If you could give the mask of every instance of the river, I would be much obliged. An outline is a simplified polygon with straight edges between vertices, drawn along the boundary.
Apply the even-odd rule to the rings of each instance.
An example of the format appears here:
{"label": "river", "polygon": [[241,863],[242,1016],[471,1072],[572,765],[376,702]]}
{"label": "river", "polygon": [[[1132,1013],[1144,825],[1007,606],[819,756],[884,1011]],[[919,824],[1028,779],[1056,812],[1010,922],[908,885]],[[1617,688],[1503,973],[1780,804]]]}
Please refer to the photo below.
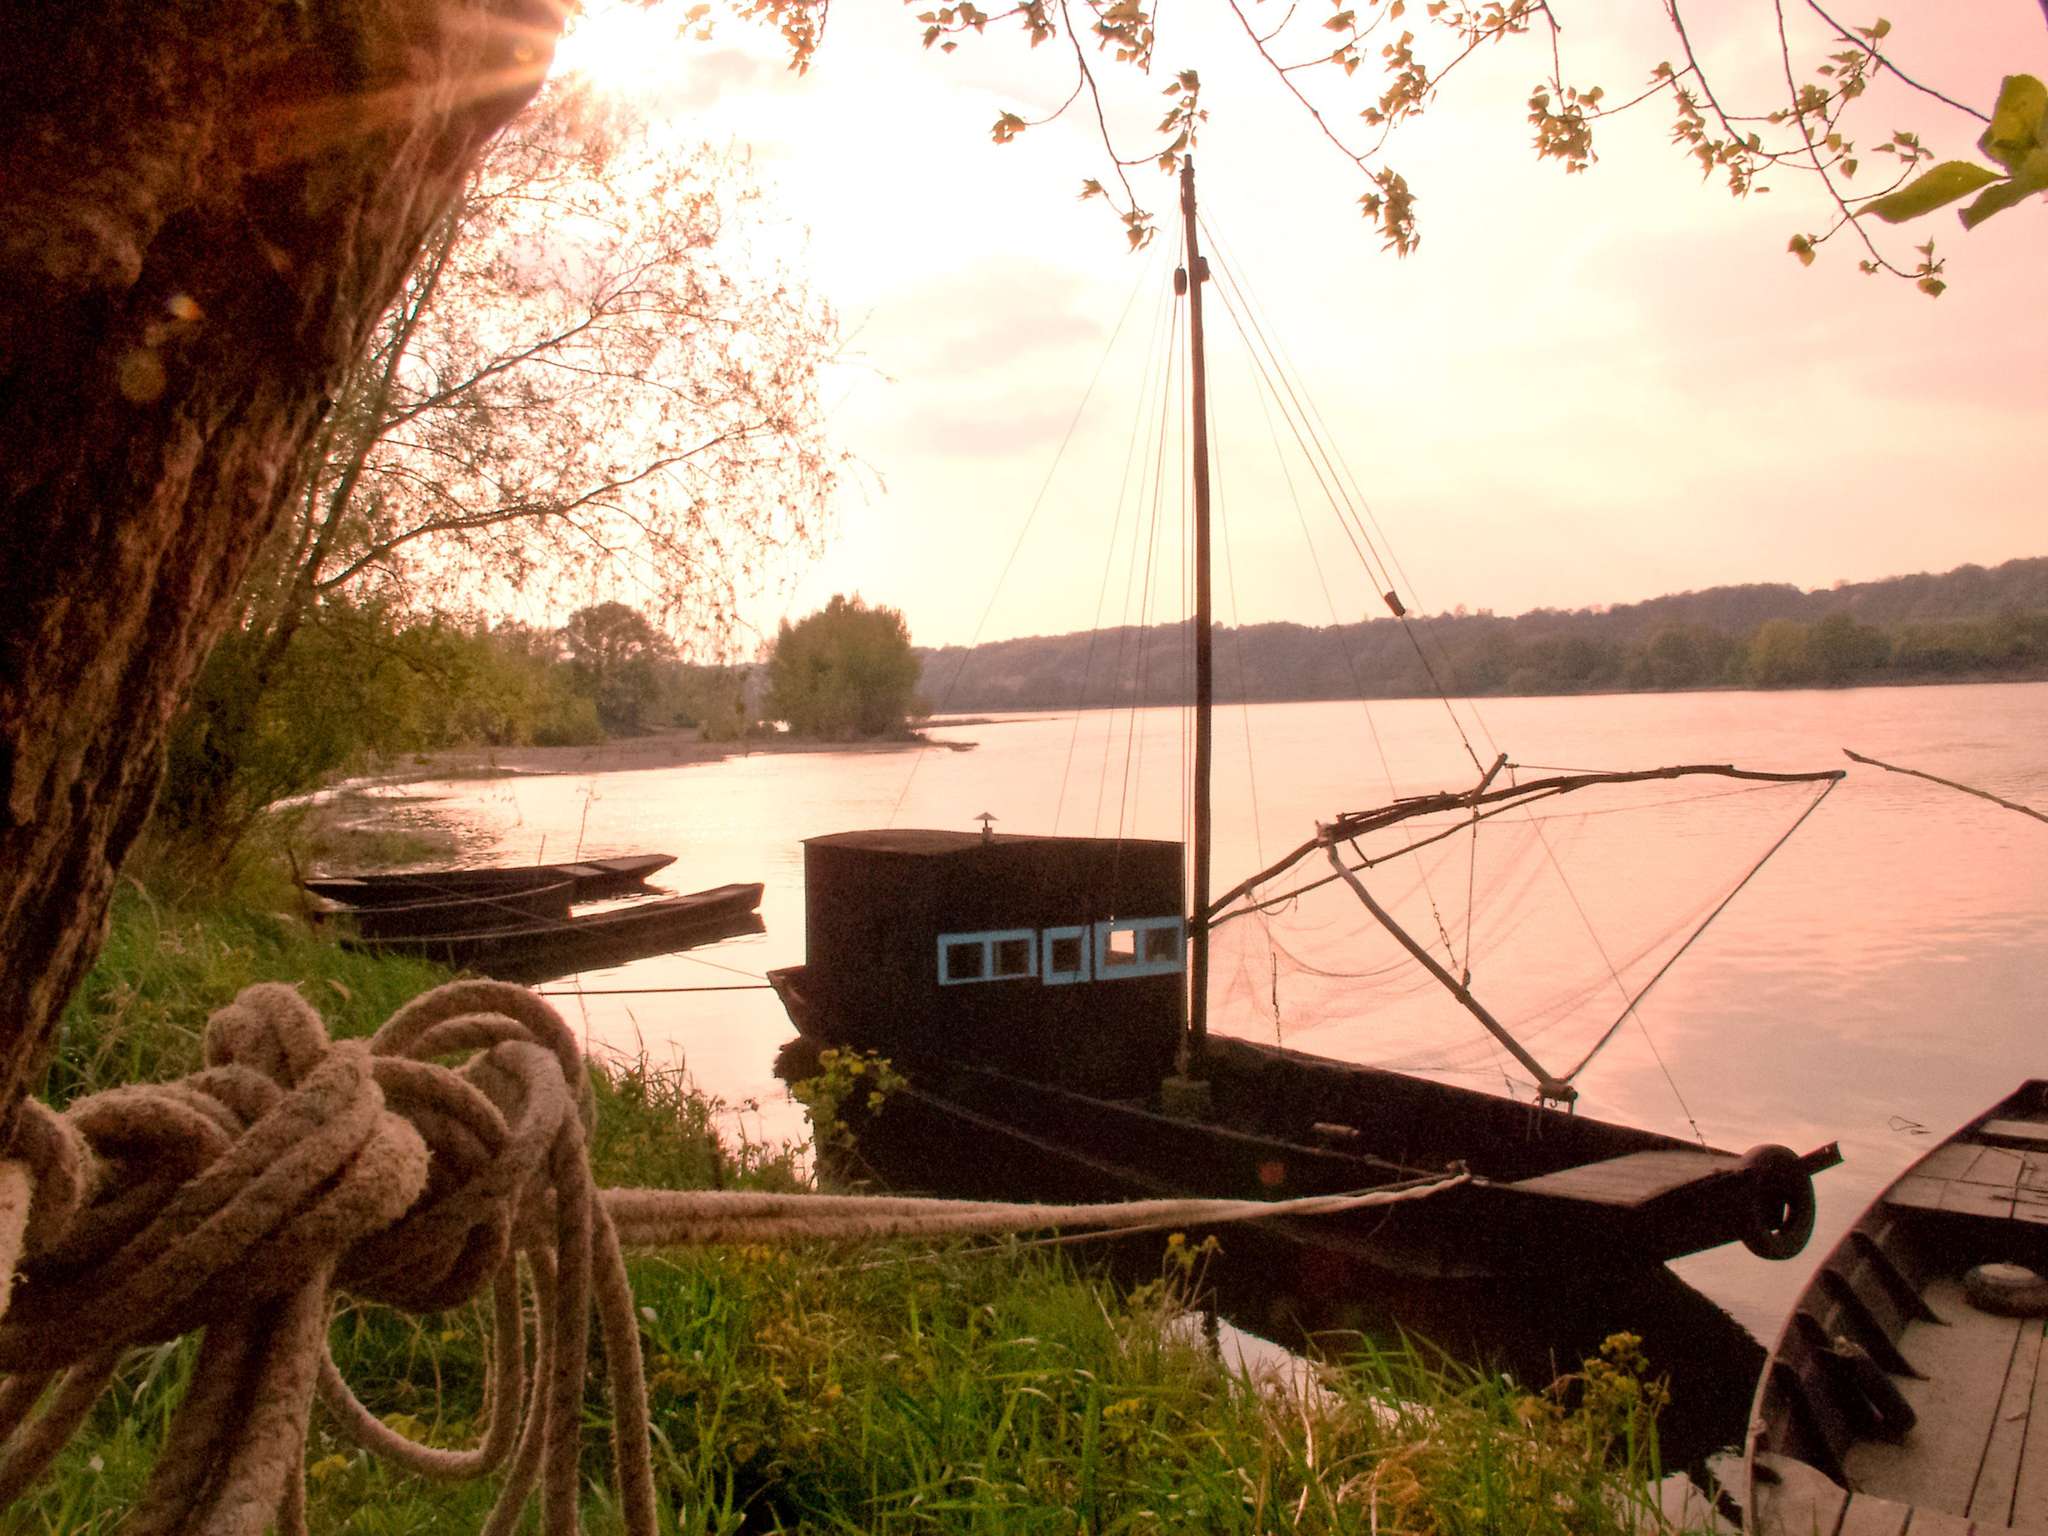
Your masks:
{"label": "river", "polygon": [[[1759,1336],[1770,1339],[1811,1266],[1885,1183],[1932,1142],[2030,1075],[2048,1075],[2048,827],[1987,803],[1906,777],[1857,768],[1703,935],[1580,1081],[1583,1111],[1732,1147],[1840,1141],[1845,1165],[1820,1177],[1818,1231],[1802,1257],[1772,1265],[1735,1247],[1680,1262],[1678,1272]],[[793,1032],[768,991],[649,989],[737,987],[804,956],[801,837],[874,825],[968,827],[985,810],[1008,832],[1116,831],[1176,837],[1184,810],[1182,723],[1173,711],[1033,716],[938,726],[935,738],[977,744],[972,751],[765,753],[686,767],[407,786],[490,843],[502,862],[657,848],[680,856],[662,882],[680,891],[745,880],[764,881],[766,934],[548,984],[590,1044],[680,1062],[759,1139],[802,1139],[806,1127],[770,1070],[774,1052]],[[1841,746],[2048,806],[2048,683],[1488,700],[1467,729],[1483,761],[1499,746],[1521,764],[1615,767],[1716,761],[1777,770],[1842,767]],[[1473,768],[1440,702],[1271,704],[1218,712],[1216,883],[1226,885],[1312,832],[1313,820],[1402,793],[1470,786]],[[1686,806],[1658,813],[1658,852],[1634,835],[1579,849],[1573,891],[1618,887],[1623,913],[1682,886],[1708,898],[1724,893],[1812,796],[1799,790],[1739,826],[1708,804],[1703,835],[1662,827]],[[1289,1041],[1325,1055],[1388,1060],[1371,1018],[1319,1024]],[[1451,1042],[1471,1039],[1472,1022],[1441,998],[1432,1024]],[[1475,987],[1517,963],[1513,940],[1477,961]],[[1522,934],[1527,966],[1548,964],[1550,939]],[[1259,1019],[1224,1019],[1219,1028],[1258,1029]]]}

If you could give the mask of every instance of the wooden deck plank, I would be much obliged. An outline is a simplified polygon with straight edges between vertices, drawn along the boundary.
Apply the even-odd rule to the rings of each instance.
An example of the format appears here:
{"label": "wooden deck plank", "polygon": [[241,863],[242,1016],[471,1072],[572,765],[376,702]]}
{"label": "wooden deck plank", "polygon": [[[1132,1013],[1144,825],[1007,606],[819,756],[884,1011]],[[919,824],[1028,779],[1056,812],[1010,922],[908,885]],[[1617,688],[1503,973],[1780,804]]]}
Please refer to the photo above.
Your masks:
{"label": "wooden deck plank", "polygon": [[1836,1536],[1850,1497],[1846,1490],[1812,1467],[1793,1458],[1760,1451],[1754,1457],[1758,1474],[1750,1490],[1750,1519],[1757,1536]]}
{"label": "wooden deck plank", "polygon": [[1994,1418],[1982,1466],[1966,1512],[1975,1520],[2001,1526],[2011,1523],[2014,1500],[2024,1449],[2029,1438],[2032,1402],[2035,1395],[2042,1344],[2042,1324],[2030,1319],[2020,1327],[2013,1356]]}
{"label": "wooden deck plank", "polygon": [[1839,1527],[1838,1536],[1904,1536],[1910,1517],[1915,1513],[1911,1506],[1859,1492],[1852,1494]]}
{"label": "wooden deck plank", "polygon": [[[2014,1526],[2035,1529],[2048,1529],[2048,1350],[2044,1350],[2036,1365],[2023,1453],[2016,1472],[2010,1520]],[[2039,1320],[2030,1320],[2027,1327],[2038,1331],[2044,1326]]]}
{"label": "wooden deck plank", "polygon": [[1974,1142],[1958,1140],[1944,1144],[1925,1156],[1912,1170],[1914,1176],[1948,1180],[1964,1177],[1981,1152],[1986,1149]]}
{"label": "wooden deck plank", "polygon": [[1862,1491],[1961,1517],[1969,1507],[2015,1353],[2020,1321],[1976,1311],[1964,1300],[1958,1280],[1942,1278],[1927,1287],[1927,1300],[1946,1323],[1913,1322],[1900,1339],[1900,1350],[1927,1379],[1894,1378],[1918,1417],[1918,1426],[1899,1443],[1865,1441],[1852,1446],[1843,1461],[1851,1485]]}
{"label": "wooden deck plank", "polygon": [[1959,1177],[1968,1183],[1990,1185],[2010,1190],[2018,1186],[2026,1162],[2019,1152],[2000,1147],[1972,1145],[1976,1154]]}
{"label": "wooden deck plank", "polygon": [[1739,1157],[1684,1149],[1635,1153],[1516,1181],[1511,1187],[1519,1190],[1616,1206],[1637,1206],[1698,1179],[1740,1167]]}
{"label": "wooden deck plank", "polygon": [[1951,1181],[1945,1188],[1940,1209],[1944,1211],[2007,1221],[2013,1217],[2016,1199],[2016,1189],[1962,1181]]}
{"label": "wooden deck plank", "polygon": [[1949,1180],[1929,1177],[1916,1173],[1901,1178],[1883,1196],[1886,1204],[1896,1207],[1934,1211],[1942,1209],[1942,1200],[1949,1186]]}
{"label": "wooden deck plank", "polygon": [[2048,1148],[2048,1121],[2029,1119],[1999,1119],[1986,1122],[1974,1133],[1983,1139]]}
{"label": "wooden deck plank", "polygon": [[1965,1517],[1915,1506],[1908,1529],[1910,1536],[1971,1536],[1981,1529]]}

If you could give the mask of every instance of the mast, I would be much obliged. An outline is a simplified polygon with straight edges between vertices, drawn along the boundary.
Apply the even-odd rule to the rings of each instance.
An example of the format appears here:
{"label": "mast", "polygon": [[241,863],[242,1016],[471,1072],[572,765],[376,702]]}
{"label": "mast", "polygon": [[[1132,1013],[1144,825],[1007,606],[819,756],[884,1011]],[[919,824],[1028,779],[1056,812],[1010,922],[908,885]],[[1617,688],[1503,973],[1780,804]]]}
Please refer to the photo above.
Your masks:
{"label": "mast", "polygon": [[1198,246],[1193,159],[1191,155],[1182,161],[1181,204],[1185,229],[1186,262],[1184,280],[1188,300],[1193,429],[1192,444],[1195,551],[1195,723],[1193,804],[1193,847],[1188,1014],[1185,1074],[1201,1077],[1206,1042],[1209,947],[1208,920],[1211,848],[1211,781],[1213,682],[1209,474],[1206,387],[1201,288],[1209,273]]}

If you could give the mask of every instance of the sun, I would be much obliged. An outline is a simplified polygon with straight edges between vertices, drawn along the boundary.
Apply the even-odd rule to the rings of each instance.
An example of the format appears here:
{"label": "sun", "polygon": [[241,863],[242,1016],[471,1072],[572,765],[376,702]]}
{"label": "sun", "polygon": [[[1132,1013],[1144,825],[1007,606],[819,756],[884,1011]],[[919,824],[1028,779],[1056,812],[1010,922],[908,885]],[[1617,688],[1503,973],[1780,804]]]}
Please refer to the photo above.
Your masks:
{"label": "sun", "polygon": [[552,73],[558,77],[576,76],[605,91],[627,96],[644,94],[674,81],[684,66],[684,54],[690,26],[689,8],[633,3],[629,0],[590,0],[571,18],[558,45]]}

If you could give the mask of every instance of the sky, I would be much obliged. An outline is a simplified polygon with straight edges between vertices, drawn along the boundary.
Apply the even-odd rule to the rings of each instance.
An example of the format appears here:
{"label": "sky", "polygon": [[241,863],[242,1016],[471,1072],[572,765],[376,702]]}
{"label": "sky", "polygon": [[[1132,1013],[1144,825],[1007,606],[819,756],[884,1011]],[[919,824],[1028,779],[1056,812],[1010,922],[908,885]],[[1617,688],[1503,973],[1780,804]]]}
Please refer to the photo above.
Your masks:
{"label": "sky", "polygon": [[[1966,234],[1946,210],[1894,236],[1892,255],[1931,235],[1949,264],[1940,299],[1858,272],[1846,233],[1803,269],[1785,245],[1830,221],[1813,178],[1779,174],[1770,193],[1735,201],[1670,143],[1670,107],[1657,99],[1597,127],[1598,165],[1573,177],[1531,153],[1525,99],[1550,62],[1547,39],[1515,39],[1466,60],[1387,152],[1418,195],[1421,248],[1398,260],[1356,210],[1360,178],[1250,49],[1224,0],[1173,0],[1162,9],[1154,78],[1105,62],[1097,70],[1127,154],[1146,150],[1173,70],[1199,67],[1209,114],[1195,152],[1204,225],[1290,365],[1395,559],[1403,601],[1414,610],[1578,608],[1748,580],[1815,586],[2048,553],[2038,457],[2048,390],[2040,271],[2048,208],[2037,198]],[[708,41],[674,36],[676,8],[592,14],[560,60],[630,93],[677,139],[745,146],[781,220],[780,245],[840,315],[847,339],[828,387],[833,437],[852,457],[821,552],[778,562],[743,611],[761,636],[843,591],[903,610],[918,644],[955,644],[1181,615],[1180,535],[1158,535],[1148,584],[1136,528],[1153,501],[1130,467],[1136,441],[1157,452],[1155,355],[1173,266],[1175,188],[1149,166],[1129,172],[1140,199],[1162,217],[1155,249],[1132,256],[1104,204],[1076,197],[1084,177],[1108,178],[1097,123],[1084,106],[1001,147],[988,134],[999,111],[1044,116],[1073,88],[1073,55],[994,26],[949,56],[921,48],[916,6],[840,0],[811,71],[794,77],[765,29],[720,19]],[[1376,611],[1380,583],[1284,454],[1214,282],[1205,289],[1220,513],[1217,619],[1347,622]],[[2036,0],[1892,0],[1887,46],[1922,83],[1987,110],[2006,72],[2048,73],[2048,30]],[[1624,100],[1678,47],[1660,9],[1558,2],[1565,76]],[[1763,112],[1783,90],[1772,4],[1720,0],[1685,17],[1729,104]],[[1865,145],[1910,126],[1943,156],[1969,154],[1980,124],[1886,82],[1856,106]],[[1340,129],[1380,88],[1372,57],[1348,85],[1319,93]],[[1796,63],[1831,52],[1808,7],[1785,0]],[[1302,5],[1295,28],[1326,45],[1321,6]],[[1167,473],[1162,524],[1177,519],[1183,478]],[[1884,161],[1867,153],[1856,186],[1877,190]]]}

